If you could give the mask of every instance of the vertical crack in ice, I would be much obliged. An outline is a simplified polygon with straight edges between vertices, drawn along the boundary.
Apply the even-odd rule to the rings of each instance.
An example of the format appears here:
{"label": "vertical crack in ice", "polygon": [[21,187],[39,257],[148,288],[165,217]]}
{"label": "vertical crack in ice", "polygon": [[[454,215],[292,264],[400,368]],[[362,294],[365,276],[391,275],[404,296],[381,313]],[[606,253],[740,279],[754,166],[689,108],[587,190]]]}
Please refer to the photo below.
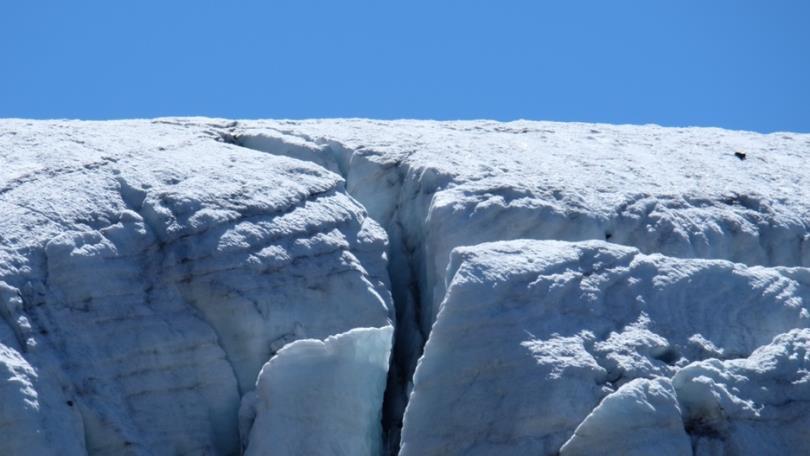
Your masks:
{"label": "vertical crack in ice", "polygon": [[[356,152],[335,141],[313,138],[295,132],[271,130],[292,139],[298,139],[321,148],[316,150],[309,149],[306,145],[291,144],[282,138],[238,133],[235,125],[220,133],[222,142],[253,150],[312,162],[341,175],[344,180],[347,193],[370,212],[369,216],[385,229],[389,239],[387,268],[395,310],[394,344],[390,360],[387,383],[383,404],[383,447],[386,454],[398,454],[402,424],[413,374],[427,337],[421,325],[421,296],[424,285],[419,282],[419,265],[415,253],[422,245],[410,245],[408,239],[414,236],[402,221],[402,190],[407,171],[399,161],[389,166],[376,166],[375,171],[393,178],[391,187],[373,189],[370,194],[386,192],[381,198],[386,201],[381,207],[371,208],[366,198],[357,192],[357,183],[353,182],[352,162]],[[417,238],[422,239],[421,233]]]}

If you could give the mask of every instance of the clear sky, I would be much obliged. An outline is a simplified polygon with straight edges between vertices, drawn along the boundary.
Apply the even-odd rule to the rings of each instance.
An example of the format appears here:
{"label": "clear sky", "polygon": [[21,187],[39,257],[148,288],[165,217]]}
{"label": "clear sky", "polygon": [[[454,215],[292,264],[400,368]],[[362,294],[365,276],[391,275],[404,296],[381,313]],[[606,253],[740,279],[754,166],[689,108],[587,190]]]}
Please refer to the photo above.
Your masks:
{"label": "clear sky", "polygon": [[0,2],[0,117],[67,118],[95,119],[187,115],[256,118],[356,117],[462,119],[478,118],[645,123],[684,126],[714,126],[761,131],[788,130],[810,132],[810,1],[806,0],[525,0],[372,0],[233,0],[229,1],[191,0],[10,0]]}

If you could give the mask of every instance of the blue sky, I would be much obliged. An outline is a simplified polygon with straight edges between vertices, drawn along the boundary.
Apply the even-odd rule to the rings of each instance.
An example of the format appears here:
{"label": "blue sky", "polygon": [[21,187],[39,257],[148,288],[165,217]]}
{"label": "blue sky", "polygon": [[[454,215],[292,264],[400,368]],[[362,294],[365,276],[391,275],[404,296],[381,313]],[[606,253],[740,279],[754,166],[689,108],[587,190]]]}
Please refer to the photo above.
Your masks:
{"label": "blue sky", "polygon": [[479,0],[386,1],[242,0],[81,1],[13,0],[0,4],[0,117],[104,119],[174,115],[201,115],[243,118],[359,117],[461,119],[475,118],[648,123],[683,126],[714,126],[761,131],[788,130],[810,132],[810,0],[553,1]]}

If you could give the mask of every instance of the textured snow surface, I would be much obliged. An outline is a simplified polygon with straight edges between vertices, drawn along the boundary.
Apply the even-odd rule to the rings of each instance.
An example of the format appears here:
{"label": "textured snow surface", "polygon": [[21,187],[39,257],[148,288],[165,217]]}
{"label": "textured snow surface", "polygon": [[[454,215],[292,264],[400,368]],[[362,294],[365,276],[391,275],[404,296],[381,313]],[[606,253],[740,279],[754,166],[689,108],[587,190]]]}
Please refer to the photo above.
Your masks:
{"label": "textured snow surface", "polygon": [[[1,120],[0,129],[0,434],[0,454],[204,454],[275,453],[371,454],[397,451],[404,417],[403,454],[609,453],[726,454],[808,454],[807,428],[807,294],[810,259],[810,135],[544,122],[315,120],[309,121],[234,121],[196,118],[101,122]],[[380,379],[388,375],[384,400],[380,399]]]}

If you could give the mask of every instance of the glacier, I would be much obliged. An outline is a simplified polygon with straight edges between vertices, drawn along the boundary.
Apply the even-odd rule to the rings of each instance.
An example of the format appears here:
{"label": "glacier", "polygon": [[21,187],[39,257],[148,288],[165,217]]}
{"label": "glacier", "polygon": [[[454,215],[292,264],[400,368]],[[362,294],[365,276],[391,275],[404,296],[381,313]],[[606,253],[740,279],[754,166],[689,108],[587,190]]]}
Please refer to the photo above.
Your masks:
{"label": "glacier", "polygon": [[810,441],[803,431],[810,420],[808,292],[810,284],[810,134],[763,134],[716,129],[518,121],[237,120],[194,118],[100,122],[0,120],[0,429],[0,454],[635,454],[807,454]]}

